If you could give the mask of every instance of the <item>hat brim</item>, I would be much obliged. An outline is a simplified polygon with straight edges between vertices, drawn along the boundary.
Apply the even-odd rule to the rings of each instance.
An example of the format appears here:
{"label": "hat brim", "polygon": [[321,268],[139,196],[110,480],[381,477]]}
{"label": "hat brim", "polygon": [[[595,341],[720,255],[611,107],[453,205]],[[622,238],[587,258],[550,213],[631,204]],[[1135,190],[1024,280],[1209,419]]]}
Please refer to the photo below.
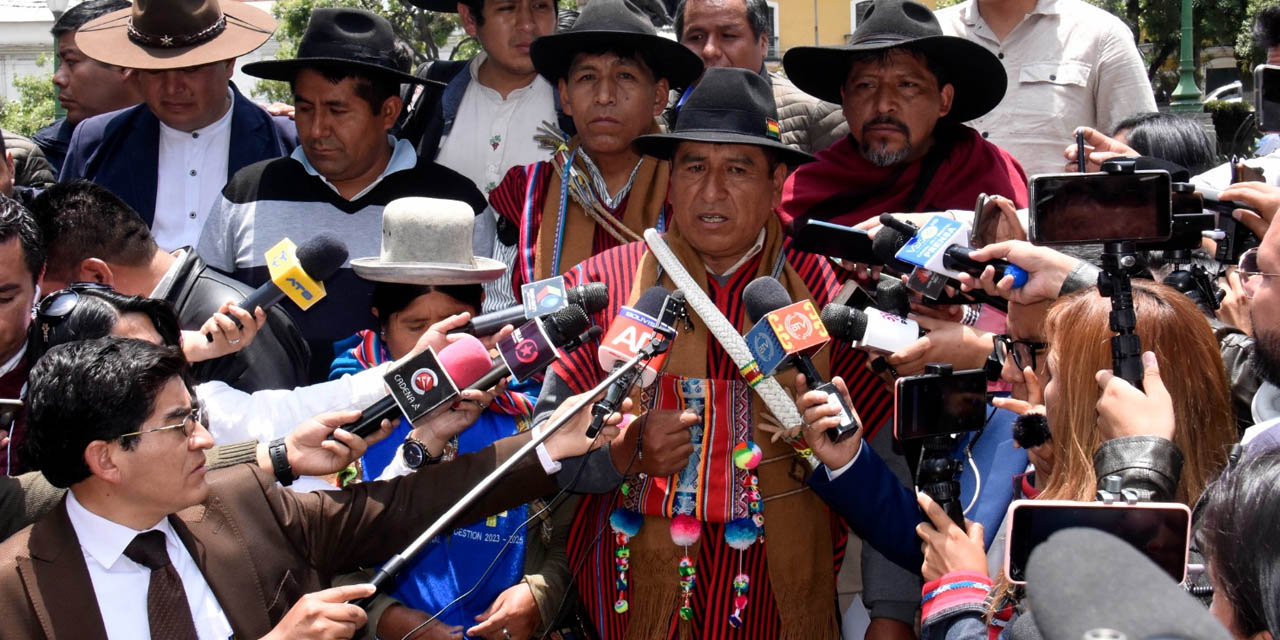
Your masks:
{"label": "hat brim", "polygon": [[132,7],[107,14],[80,27],[75,34],[75,44],[86,56],[103,63],[129,68],[157,70],[192,67],[235,58],[253,51],[266,42],[275,31],[276,23],[271,15],[244,2],[226,1],[219,4],[226,17],[226,26],[221,33],[207,41],[187,47],[168,48],[146,47],[136,43],[128,37],[128,26],[132,13]]}
{"label": "hat brim", "polygon": [[793,166],[817,160],[814,156],[779,142],[764,138],[738,132],[705,130],[694,130],[669,133],[642,135],[633,140],[633,147],[637,152],[664,160],[671,160],[678,145],[682,142],[701,142],[717,144],[738,144],[754,146],[774,151],[785,164]]}
{"label": "hat brim", "polygon": [[458,13],[457,8],[458,0],[401,0],[403,3],[423,9],[436,12],[445,13]]}
{"label": "hat brim", "polygon": [[835,104],[842,104],[841,89],[845,83],[854,54],[907,47],[923,52],[931,61],[944,67],[948,83],[955,87],[955,95],[948,118],[962,123],[978,118],[994,109],[1004,97],[1007,85],[1006,71],[998,58],[979,44],[951,36],[932,36],[915,40],[832,47],[796,47],[788,50],[782,61],[788,78],[805,93]]}
{"label": "hat brim", "polygon": [[383,262],[380,257],[365,257],[351,260],[350,264],[356,275],[367,280],[391,283],[429,285],[450,285],[481,284],[497,280],[506,272],[507,266],[503,263],[489,258],[475,257],[475,266],[469,267],[455,264],[415,262],[389,263]]}
{"label": "hat brim", "polygon": [[632,48],[645,53],[646,57],[655,68],[651,69],[657,78],[666,78],[672,89],[682,89],[692,84],[701,75],[703,68],[702,60],[685,46],[661,36],[627,31],[597,30],[570,31],[542,36],[534,40],[531,46],[530,55],[534,66],[538,73],[553,83],[567,76],[569,68],[575,56],[583,51],[604,50],[615,48]]}
{"label": "hat brim", "polygon": [[343,67],[362,72],[368,75],[391,79],[403,84],[433,84],[443,87],[444,83],[430,80],[379,65],[339,58],[323,57],[310,57],[285,60],[267,60],[250,63],[243,66],[242,71],[251,76],[264,79],[291,82],[301,70],[322,65],[331,65]]}

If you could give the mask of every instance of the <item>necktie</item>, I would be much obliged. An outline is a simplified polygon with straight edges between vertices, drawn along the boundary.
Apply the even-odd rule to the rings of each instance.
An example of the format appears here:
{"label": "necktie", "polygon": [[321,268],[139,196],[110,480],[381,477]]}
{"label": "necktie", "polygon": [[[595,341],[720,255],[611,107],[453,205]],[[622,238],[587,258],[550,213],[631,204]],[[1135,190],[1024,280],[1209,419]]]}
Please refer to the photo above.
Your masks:
{"label": "necktie", "polygon": [[147,598],[147,607],[150,633],[152,640],[196,640],[197,636],[190,608],[180,576],[172,565],[165,547],[166,537],[162,531],[152,530],[137,535],[124,551],[126,557],[151,570],[151,574]]}

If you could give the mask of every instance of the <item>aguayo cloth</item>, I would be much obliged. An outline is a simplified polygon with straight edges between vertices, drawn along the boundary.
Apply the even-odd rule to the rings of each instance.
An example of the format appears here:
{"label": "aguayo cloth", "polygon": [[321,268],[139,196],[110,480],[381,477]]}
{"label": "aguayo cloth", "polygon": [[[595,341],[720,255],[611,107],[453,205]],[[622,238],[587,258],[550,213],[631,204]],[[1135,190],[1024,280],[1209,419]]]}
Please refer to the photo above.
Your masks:
{"label": "aguayo cloth", "polygon": [[721,380],[681,377],[662,374],[652,387],[644,389],[642,405],[656,409],[687,410],[703,415],[703,422],[690,428],[695,450],[688,466],[677,476],[662,478],[628,478],[628,490],[623,494],[622,506],[637,513],[671,518],[678,514],[694,515],[699,521],[723,523],[748,516],[747,497],[742,485],[747,472],[734,466],[732,456],[734,445],[752,438],[751,389],[743,380]]}
{"label": "aguayo cloth", "polygon": [[[703,408],[704,421],[694,429],[695,451],[686,469],[675,477],[634,479],[614,495],[588,496],[581,501],[569,542],[570,566],[576,567],[584,603],[603,638],[839,638],[834,596],[834,572],[842,560],[846,528],[804,484],[805,466],[787,443],[770,441],[769,434],[759,427],[763,405],[742,379],[735,364],[695,315],[693,332],[683,327],[668,358],[665,373],[641,398],[642,407]],[[781,280],[795,299],[811,298],[821,308],[837,293],[839,281],[822,257],[791,250],[776,219],[770,218],[764,249],[725,279],[712,277],[676,229],[665,238],[682,263],[729,320],[743,330],[748,328],[741,296],[746,285],[760,275],[772,275],[781,262]],[[618,310],[654,283],[673,287],[643,243],[631,243],[595,256],[565,274],[570,286],[585,282],[605,282],[611,294],[610,306],[592,319],[606,329]],[[884,423],[891,410],[891,397],[883,383],[865,366],[866,356],[844,344],[832,344],[814,359],[820,369],[848,380],[855,405],[868,425]],[[764,500],[764,539],[740,551],[726,544],[724,523],[746,513],[741,482],[731,459],[734,446],[749,439],[761,446],[764,460],[756,470]],[[630,542],[629,608],[621,615],[613,610],[620,593],[615,566],[618,543],[608,532],[610,513],[627,505],[643,516],[643,525]],[[681,604],[678,562],[687,552],[672,540],[670,515],[685,512],[699,520],[698,541],[687,550],[698,573],[691,598],[692,619],[685,623],[676,613]],[[557,375],[576,391],[584,391],[603,377],[590,347],[572,353],[554,365]],[[750,577],[750,604],[744,609],[741,628],[730,628],[729,618],[734,609],[733,579],[740,573]],[[792,385],[792,376],[784,376],[784,386]]]}
{"label": "aguayo cloth", "polygon": [[924,157],[912,163],[884,168],[875,166],[864,158],[852,136],[847,136],[830,147],[816,154],[817,161],[800,166],[786,181],[780,211],[784,225],[791,229],[799,220],[810,218],[851,226],[885,212],[894,213],[973,209],[978,194],[1001,195],[1013,200],[1018,209],[1027,206],[1027,176],[1019,164],[1009,153],[985,140],[973,129],[960,125],[940,124],[935,131],[934,145]]}
{"label": "aguayo cloth", "polygon": [[[570,190],[566,194],[564,175],[552,161],[513,167],[489,196],[490,205],[510,224],[519,229],[516,263],[513,269],[512,285],[518,301],[521,285],[560,274],[577,264],[610,248],[639,238],[644,229],[652,227],[663,229],[670,164],[647,156],[643,157],[626,193],[612,208],[598,192],[586,168],[576,138],[570,140],[565,148],[557,151],[560,163],[571,158],[576,171],[570,177]],[[574,191],[593,206],[590,216]]]}

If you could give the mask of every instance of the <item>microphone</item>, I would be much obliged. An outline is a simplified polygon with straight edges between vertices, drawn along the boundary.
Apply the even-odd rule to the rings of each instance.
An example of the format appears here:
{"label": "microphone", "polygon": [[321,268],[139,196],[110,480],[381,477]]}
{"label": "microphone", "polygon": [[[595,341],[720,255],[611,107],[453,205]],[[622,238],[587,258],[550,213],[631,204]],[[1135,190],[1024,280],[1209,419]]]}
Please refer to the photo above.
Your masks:
{"label": "microphone", "polygon": [[793,303],[789,294],[779,281],[765,275],[748,284],[742,293],[747,318],[755,325],[745,337],[764,375],[772,375],[783,366],[789,364],[804,374],[810,389],[827,392],[828,403],[841,408],[840,423],[827,432],[832,442],[837,442],[857,432],[860,424],[836,387],[823,379],[809,355],[821,349],[829,340],[828,332],[810,300]]}
{"label": "microphone", "polygon": [[989,264],[995,267],[1000,276],[1009,275],[1014,276],[1014,288],[1024,285],[1029,275],[1024,270],[1003,260],[981,262],[971,259],[972,248],[968,248],[969,226],[959,221],[935,214],[925,224],[895,255],[897,259],[933,273],[956,279],[963,272],[977,277]]}
{"label": "microphone", "polygon": [[483,375],[465,387],[469,390],[483,390],[492,387],[505,377],[511,376],[517,381],[522,381],[543,370],[560,356],[559,349],[566,348],[578,341],[580,336],[591,327],[590,319],[582,308],[576,305],[570,305],[547,316],[530,320],[496,345],[500,356],[492,360],[491,368]]}
{"label": "microphone", "polygon": [[393,392],[362,411],[361,419],[340,427],[363,438],[376,432],[384,419],[394,419],[406,412],[401,409],[401,401],[412,409],[411,421],[456,398],[460,388],[469,388],[489,370],[491,363],[488,351],[480,340],[471,336],[466,336],[449,345],[434,355],[429,349],[406,363],[391,370],[384,378]]}
{"label": "microphone", "polygon": [[[881,280],[877,285],[876,302],[875,307],[889,312],[899,317],[906,318],[910,311],[910,295],[906,286],[899,280]],[[830,332],[830,325],[827,326]]]}
{"label": "microphone", "polygon": [[[344,243],[331,235],[318,235],[297,248],[287,237],[268,250],[266,256],[271,279],[257,288],[236,305],[252,314],[259,306],[265,310],[288,296],[304,311],[324,297],[326,293],[322,283],[334,275],[348,260],[348,249]],[[244,325],[232,315],[232,320],[240,330]],[[207,341],[212,342],[212,333],[205,333]]]}
{"label": "microphone", "polygon": [[1013,288],[1021,288],[1027,281],[1028,275],[1025,270],[1002,259],[983,261],[974,260],[971,256],[975,249],[957,245],[951,245],[944,250],[942,263],[944,268],[953,272],[957,271],[967,273],[975,278],[980,276],[988,265],[994,267],[995,271],[994,281],[998,282],[1007,275],[1014,276]]}
{"label": "microphone", "polygon": [[[886,225],[878,230],[872,241],[872,250],[882,263],[891,270],[900,274],[907,274],[912,271],[913,266],[897,258],[897,253],[914,235],[914,227],[909,234],[904,232],[899,228]],[[909,223],[902,223],[886,213],[881,219],[888,218],[901,225],[909,225]]]}
{"label": "microphone", "polygon": [[[659,329],[659,320],[671,291],[661,286],[652,286],[643,292],[637,300],[634,307],[622,307],[610,327],[598,350],[598,360],[602,369],[610,372],[629,361],[651,342]],[[607,388],[604,396],[592,406],[593,419],[586,432],[587,437],[594,438],[602,427],[605,420],[617,410],[635,382],[636,375],[624,375]],[[654,356],[638,374],[642,387],[647,387],[654,382],[665,361],[667,353],[663,352]]]}
{"label": "microphone", "polygon": [[921,331],[916,321],[875,307],[867,307],[864,311],[834,303],[822,308],[821,319],[833,338],[849,342],[855,347],[888,354],[899,351],[915,342],[921,335]]}
{"label": "microphone", "polygon": [[[516,325],[572,305],[582,308],[588,315],[602,310],[608,305],[608,289],[605,283],[585,283],[572,288],[564,288],[562,276],[530,284],[536,285],[535,290],[529,290],[530,285],[525,285],[523,294],[524,304],[506,309],[475,316],[469,323],[449,333],[466,333],[478,336],[492,335],[508,324]],[[559,287],[552,281],[560,281]]]}

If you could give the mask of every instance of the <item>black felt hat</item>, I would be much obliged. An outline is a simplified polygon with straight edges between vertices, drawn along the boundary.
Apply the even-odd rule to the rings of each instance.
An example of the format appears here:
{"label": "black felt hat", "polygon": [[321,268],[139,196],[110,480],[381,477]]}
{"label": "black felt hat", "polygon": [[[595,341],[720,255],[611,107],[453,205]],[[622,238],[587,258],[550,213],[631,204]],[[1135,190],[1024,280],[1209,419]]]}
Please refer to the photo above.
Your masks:
{"label": "black felt hat", "polygon": [[1227,640],[1231,636],[1204,607],[1154,562],[1126,541],[1096,529],[1070,528],[1055,533],[1031,553],[1027,570],[1027,593],[1036,626],[1045,640],[1079,640],[1092,630],[1109,629],[1131,639],[1156,638],[1193,638],[1197,640]]}
{"label": "black felt hat", "polygon": [[396,40],[390,23],[382,16],[366,10],[350,8],[320,8],[314,10],[298,48],[297,54],[294,59],[260,61],[244,65],[243,70],[248,75],[271,80],[292,81],[300,70],[321,65],[333,65],[349,68],[369,75],[395,80],[401,83],[432,83],[406,72],[397,66],[395,51]]}
{"label": "black felt hat", "polygon": [[998,58],[982,46],[963,38],[944,35],[935,14],[926,6],[911,0],[877,0],[854,32],[849,45],[793,47],[784,55],[783,62],[787,77],[803,91],[818,98],[838,104],[842,102],[841,89],[845,82],[854,56],[859,53],[884,51],[906,46],[926,55],[932,63],[942,67],[946,82],[955,86],[955,96],[948,118],[961,122],[978,118],[995,108],[1004,97],[1007,81],[1005,69]]}
{"label": "black felt hat", "polygon": [[530,52],[535,69],[552,83],[566,77],[574,56],[585,51],[605,51],[621,48],[632,48],[643,53],[656,78],[666,78],[673,90],[690,86],[703,72],[703,61],[687,48],[673,40],[660,36],[647,16],[628,0],[592,0],[583,10],[574,25],[568,30],[539,37],[533,41]]}
{"label": "black felt hat", "polygon": [[775,100],[770,82],[759,74],[741,68],[709,68],[688,97],[678,116],[674,130],[669,133],[642,135],[633,141],[634,148],[641,153],[668,160],[681,141],[752,145],[776,151],[785,163],[795,165],[815,160],[813,156],[782,143]]}
{"label": "black felt hat", "polygon": [[446,13],[457,13],[457,8],[458,0],[401,0],[403,3],[431,11]]}

